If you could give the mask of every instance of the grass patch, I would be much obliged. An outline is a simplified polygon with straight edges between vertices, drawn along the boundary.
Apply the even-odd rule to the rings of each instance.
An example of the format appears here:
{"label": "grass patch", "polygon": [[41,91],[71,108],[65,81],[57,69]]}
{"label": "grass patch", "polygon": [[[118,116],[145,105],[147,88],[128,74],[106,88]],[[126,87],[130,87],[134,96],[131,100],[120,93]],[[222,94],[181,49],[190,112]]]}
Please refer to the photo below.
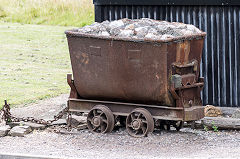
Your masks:
{"label": "grass patch", "polygon": [[94,11],[93,7],[92,0],[0,0],[0,20],[7,22],[13,22],[25,24],[37,24],[52,25],[71,26],[75,26],[80,27],[94,23]]}
{"label": "grass patch", "polygon": [[71,72],[71,67],[66,37],[64,31],[72,27],[51,26],[37,25],[23,25],[15,23],[0,23],[0,62],[0,108],[4,103],[4,99],[7,99],[11,105],[26,104],[34,102],[40,99],[56,96],[60,94],[69,92],[69,87],[66,81],[66,74]]}

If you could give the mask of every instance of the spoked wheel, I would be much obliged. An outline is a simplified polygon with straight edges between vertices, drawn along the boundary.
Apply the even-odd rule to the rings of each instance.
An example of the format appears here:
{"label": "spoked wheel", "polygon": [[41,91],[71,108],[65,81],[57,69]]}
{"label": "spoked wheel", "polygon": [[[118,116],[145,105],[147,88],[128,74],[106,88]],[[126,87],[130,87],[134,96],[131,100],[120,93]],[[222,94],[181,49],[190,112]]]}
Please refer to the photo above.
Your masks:
{"label": "spoked wheel", "polygon": [[112,111],[107,107],[103,105],[97,105],[92,108],[88,114],[87,119],[87,125],[89,130],[93,132],[100,133],[104,133],[111,132],[113,130],[115,122],[114,121],[114,117]]}
{"label": "spoked wheel", "polygon": [[183,126],[183,121],[177,121],[174,125],[174,126],[178,132]]}
{"label": "spoked wheel", "polygon": [[150,132],[153,132],[154,128],[154,121],[152,116],[149,111],[143,108],[136,108],[127,116],[126,121],[126,128],[129,134],[130,135],[134,137],[141,137],[148,136],[146,135]]}

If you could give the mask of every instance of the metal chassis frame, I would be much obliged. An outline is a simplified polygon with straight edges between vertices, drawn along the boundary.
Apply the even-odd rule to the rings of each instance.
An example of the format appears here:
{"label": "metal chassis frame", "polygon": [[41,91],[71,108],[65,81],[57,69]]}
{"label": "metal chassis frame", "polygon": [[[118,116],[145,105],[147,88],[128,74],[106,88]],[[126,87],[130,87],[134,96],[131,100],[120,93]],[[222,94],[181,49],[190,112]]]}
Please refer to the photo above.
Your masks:
{"label": "metal chassis frame", "polygon": [[109,101],[89,100],[83,99],[69,98],[68,103],[68,107],[70,112],[77,112],[88,113],[94,106],[99,105],[104,105],[108,107],[113,113],[114,115],[119,116],[127,116],[133,109],[141,107],[147,109],[152,115],[154,119],[168,120],[175,121],[192,121],[201,119],[204,115],[204,107],[202,106],[193,106],[188,108],[178,107],[161,106],[157,105],[136,104],[132,103],[114,102]]}

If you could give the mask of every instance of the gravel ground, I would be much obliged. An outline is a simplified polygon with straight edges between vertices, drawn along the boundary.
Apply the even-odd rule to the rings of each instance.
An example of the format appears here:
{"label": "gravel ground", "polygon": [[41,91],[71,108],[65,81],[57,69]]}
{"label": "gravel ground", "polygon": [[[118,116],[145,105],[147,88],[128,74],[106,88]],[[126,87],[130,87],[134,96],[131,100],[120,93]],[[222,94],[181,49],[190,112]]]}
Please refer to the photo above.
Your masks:
{"label": "gravel ground", "polygon": [[31,117],[47,119],[52,119],[54,115],[55,115],[61,110],[65,107],[66,107],[67,101],[69,94],[64,94],[57,97],[41,101],[35,104],[33,104],[25,106],[21,105],[15,108],[11,109],[11,113],[15,116],[20,117],[27,117],[31,116]]}
{"label": "gravel ground", "polygon": [[[240,133],[237,131],[222,131],[216,132],[200,130],[193,130],[189,128],[184,128],[177,132],[174,130],[168,131],[157,131],[144,138],[134,138],[129,136],[123,128],[120,129],[108,134],[94,134],[87,131],[89,130],[82,130],[75,134],[59,134],[49,131],[52,129],[48,129],[41,131],[35,131],[25,137],[13,137],[7,136],[0,139],[0,153],[17,153],[26,154],[43,155],[56,156],[64,158],[68,157],[79,158],[92,158],[107,159],[124,158],[128,159],[137,158],[240,158],[239,151],[240,153]],[[28,113],[42,117],[41,112],[46,117],[53,114],[53,110],[57,110],[65,104],[67,99],[67,95],[62,95],[62,96],[44,101],[27,107],[13,109],[12,111],[19,116],[28,114]]]}

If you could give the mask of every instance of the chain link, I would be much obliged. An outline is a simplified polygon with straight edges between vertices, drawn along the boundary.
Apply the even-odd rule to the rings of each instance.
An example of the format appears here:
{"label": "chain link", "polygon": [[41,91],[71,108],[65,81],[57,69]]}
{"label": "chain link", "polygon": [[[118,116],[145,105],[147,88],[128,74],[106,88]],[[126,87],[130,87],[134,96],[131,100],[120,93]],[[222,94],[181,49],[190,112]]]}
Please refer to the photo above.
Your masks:
{"label": "chain link", "polygon": [[1,110],[0,111],[1,118],[0,122],[1,124],[1,121],[12,122],[20,122],[22,121],[27,122],[31,122],[45,125],[49,125],[54,122],[62,118],[65,113],[68,113],[68,107],[65,108],[56,115],[55,115],[53,120],[35,119],[37,118],[31,117],[24,117],[22,118],[13,116],[10,112],[10,105],[6,103],[8,102],[5,99],[5,104]]}

